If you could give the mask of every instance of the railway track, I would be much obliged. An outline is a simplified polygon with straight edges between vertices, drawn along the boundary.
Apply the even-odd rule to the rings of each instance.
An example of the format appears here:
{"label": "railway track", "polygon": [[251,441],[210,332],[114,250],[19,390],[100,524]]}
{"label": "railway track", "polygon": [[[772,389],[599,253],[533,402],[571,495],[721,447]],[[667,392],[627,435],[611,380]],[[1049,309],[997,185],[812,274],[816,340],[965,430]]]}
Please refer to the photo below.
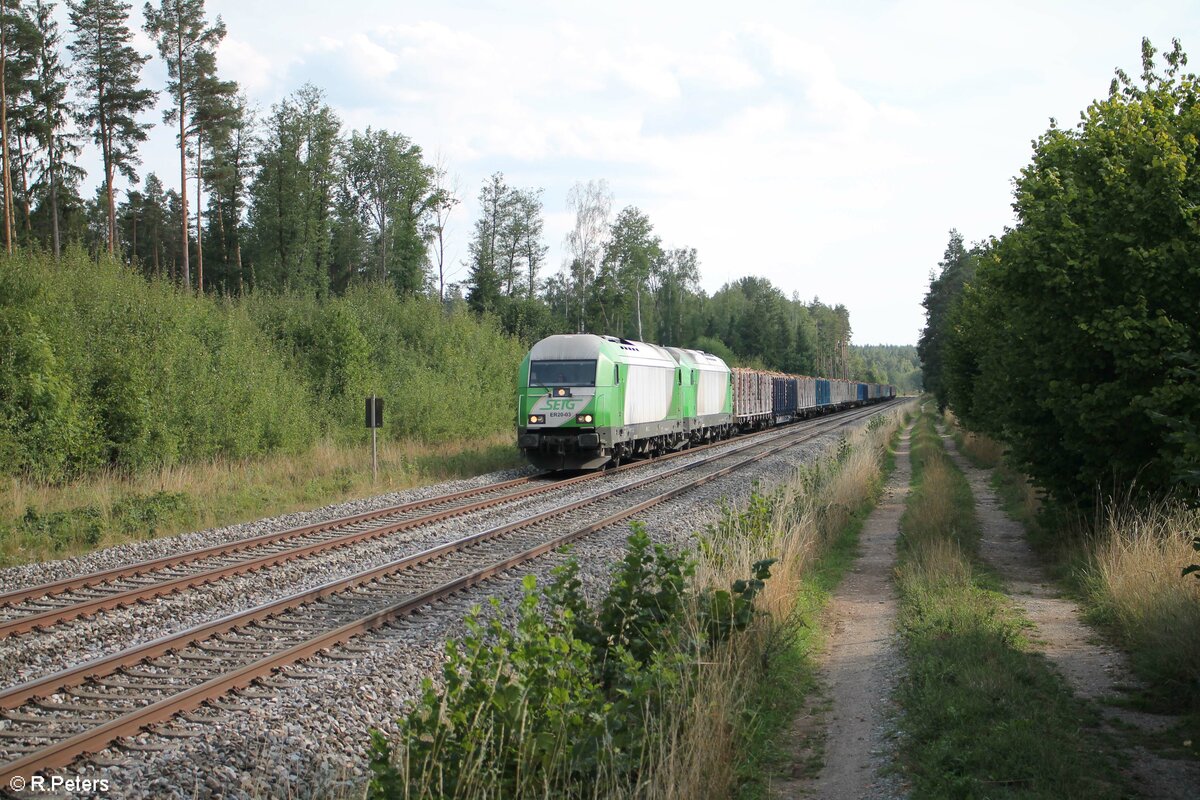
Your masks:
{"label": "railway track", "polygon": [[[609,526],[762,459],[878,412],[879,406],[791,426],[771,436],[754,439],[548,511],[447,542],[366,571],[37,679],[0,692],[0,783],[64,765],[126,737],[258,681],[284,685],[300,676],[271,677],[287,666],[352,639]],[[476,496],[496,487],[479,487]],[[171,736],[169,727],[158,732]]]}
{"label": "railway track", "polygon": [[[612,470],[551,481],[542,476],[525,477],[428,498],[360,514],[230,542],[6,592],[0,594],[0,639],[47,628],[64,622],[137,603],[338,549],[435,524],[450,518],[498,507],[625,471],[639,469],[729,443],[717,442],[650,460],[627,464]],[[756,437],[734,445],[733,451],[755,445]],[[766,435],[783,435],[777,430]]]}

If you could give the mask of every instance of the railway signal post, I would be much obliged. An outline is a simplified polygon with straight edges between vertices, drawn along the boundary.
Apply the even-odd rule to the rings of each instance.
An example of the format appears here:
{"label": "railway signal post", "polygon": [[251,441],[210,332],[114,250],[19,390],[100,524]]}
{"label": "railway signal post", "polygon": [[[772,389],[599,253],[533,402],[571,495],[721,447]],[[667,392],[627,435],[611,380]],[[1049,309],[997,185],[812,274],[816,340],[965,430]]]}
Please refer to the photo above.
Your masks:
{"label": "railway signal post", "polygon": [[371,431],[372,445],[372,463],[373,481],[377,482],[378,476],[377,443],[377,432],[383,423],[383,399],[373,394],[366,400],[366,411],[365,415],[366,425]]}

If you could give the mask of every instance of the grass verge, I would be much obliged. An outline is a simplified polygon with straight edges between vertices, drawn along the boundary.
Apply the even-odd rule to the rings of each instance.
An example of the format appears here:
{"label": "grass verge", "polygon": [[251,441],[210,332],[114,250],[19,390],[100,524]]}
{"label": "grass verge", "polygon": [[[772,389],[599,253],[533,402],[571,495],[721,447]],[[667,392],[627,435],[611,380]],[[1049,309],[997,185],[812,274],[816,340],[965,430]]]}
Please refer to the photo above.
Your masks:
{"label": "grass verge", "polygon": [[102,475],[62,486],[33,484],[19,479],[8,480],[0,494],[0,566],[62,558],[129,541],[143,540],[191,530],[219,526],[313,507],[518,466],[521,462],[508,434],[476,440],[431,444],[412,441],[379,443],[379,482],[372,483],[370,446],[348,447],[324,443],[303,454],[270,456],[238,461],[221,460],[166,468],[133,477]]}
{"label": "grass verge", "polygon": [[1025,634],[1029,623],[998,588],[998,579],[977,560],[979,529],[970,488],[961,472],[946,458],[931,415],[925,414],[917,421],[912,444],[913,485],[902,521],[897,582],[901,597],[899,620],[908,668],[897,694],[902,710],[902,755],[915,797],[942,798],[979,797],[1084,798],[1121,796],[1121,789],[1108,778],[1113,772],[1085,730],[1091,717],[1044,658],[1031,650]]}
{"label": "grass verge", "polygon": [[1200,560],[1193,546],[1193,537],[1200,535],[1200,510],[1170,503],[1140,509],[1112,505],[1084,541],[1084,565],[1075,572],[1088,619],[1112,637],[1129,653],[1131,665],[1144,686],[1126,699],[1138,708],[1153,712],[1180,715],[1180,722],[1167,741],[1173,745],[1186,742],[1180,754],[1200,758],[1200,580],[1181,574],[1185,567]]}
{"label": "grass verge", "polygon": [[[1046,512],[1038,493],[1023,476],[1004,463],[976,459],[976,452],[997,453],[1003,449],[990,438],[958,430],[955,437],[966,444],[964,452],[977,467],[995,467],[992,480],[1008,515],[1024,524],[1035,547],[1045,557],[1047,566],[1071,596],[1082,604],[1088,619],[1130,655],[1132,667],[1145,686],[1125,700],[1141,710],[1182,715],[1181,724],[1169,739],[1194,743],[1184,750],[1195,759],[1200,753],[1200,581],[1180,573],[1184,567],[1200,560],[1193,548],[1193,537],[1200,534],[1200,510],[1168,502],[1138,509],[1127,503],[1111,502],[1097,521],[1067,521]],[[973,453],[970,442],[980,443]]]}
{"label": "grass verge", "polygon": [[[892,439],[882,456],[877,476],[866,481],[860,476],[855,482],[858,504],[839,531],[826,534],[827,544],[805,571],[797,586],[793,615],[787,622],[795,630],[784,645],[774,652],[760,679],[747,694],[743,711],[735,771],[737,790],[734,796],[743,800],[757,800],[768,797],[771,778],[794,766],[795,752],[785,733],[816,687],[817,665],[815,655],[823,648],[827,633],[822,623],[822,614],[837,587],[857,556],[859,535],[894,467],[894,450],[899,431],[899,425],[892,427]],[[811,761],[803,766],[804,772],[815,774],[821,766],[820,747],[811,747]]]}

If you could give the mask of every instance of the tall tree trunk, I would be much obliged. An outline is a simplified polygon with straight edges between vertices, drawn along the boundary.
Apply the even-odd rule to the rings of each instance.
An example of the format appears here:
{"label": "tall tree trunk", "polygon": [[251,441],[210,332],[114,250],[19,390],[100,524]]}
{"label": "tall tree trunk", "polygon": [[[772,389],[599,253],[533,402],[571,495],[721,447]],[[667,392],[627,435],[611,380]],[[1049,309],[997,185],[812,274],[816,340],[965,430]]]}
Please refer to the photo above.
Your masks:
{"label": "tall tree trunk", "polygon": [[12,243],[12,188],[10,170],[10,146],[8,133],[6,75],[7,69],[7,30],[8,0],[3,0],[0,4],[0,136],[3,140],[2,145],[2,161],[4,204],[4,227],[6,252],[11,255],[13,250]]}
{"label": "tall tree trunk", "polygon": [[58,199],[57,186],[58,182],[57,157],[55,149],[53,135],[51,135],[49,149],[50,189],[50,203],[52,234],[53,252],[56,261],[60,259],[61,253]]}
{"label": "tall tree trunk", "polygon": [[196,210],[197,224],[197,269],[198,287],[201,294],[204,290],[203,263],[202,234],[202,175],[201,171],[202,159],[202,136],[198,130],[196,134],[197,153],[196,158],[197,172]]}
{"label": "tall tree trunk", "polygon": [[636,309],[637,319],[638,341],[644,341],[642,325],[642,318],[640,302],[640,283],[636,288]]}
{"label": "tall tree trunk", "polygon": [[31,209],[27,162],[24,151],[25,140],[19,136],[17,155],[20,167],[20,171],[22,191],[22,204],[24,215],[25,230],[27,235],[27,242],[32,242],[32,232]]}
{"label": "tall tree trunk", "polygon": [[116,213],[113,184],[114,174],[114,169],[110,157],[106,161],[106,188],[108,212],[108,251],[110,255],[115,254],[116,226]]}
{"label": "tall tree trunk", "polygon": [[177,36],[178,102],[179,124],[180,131],[179,140],[181,163],[181,184],[180,188],[181,208],[181,239],[182,245],[181,254],[184,284],[190,288],[191,284],[189,256],[189,240],[187,186],[185,78],[184,72],[182,35]]}

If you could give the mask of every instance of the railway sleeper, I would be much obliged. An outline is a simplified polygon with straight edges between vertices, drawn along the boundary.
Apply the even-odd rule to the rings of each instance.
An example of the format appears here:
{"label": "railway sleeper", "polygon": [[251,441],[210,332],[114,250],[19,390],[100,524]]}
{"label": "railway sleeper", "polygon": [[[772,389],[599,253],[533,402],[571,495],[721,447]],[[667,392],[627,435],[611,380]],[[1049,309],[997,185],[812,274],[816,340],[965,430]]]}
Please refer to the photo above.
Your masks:
{"label": "railway sleeper", "polygon": [[124,751],[137,752],[164,752],[177,749],[176,745],[169,743],[158,743],[146,741],[142,742],[138,742],[127,740],[117,740],[114,745]]}
{"label": "railway sleeper", "polygon": [[162,736],[168,738],[196,738],[206,735],[206,732],[187,729],[171,726],[173,727],[160,727],[155,729],[155,735]]}
{"label": "railway sleeper", "polygon": [[239,713],[246,713],[252,709],[249,705],[230,702],[229,700],[218,698],[219,699],[209,700],[206,705],[210,706],[219,710],[223,711]]}
{"label": "railway sleeper", "polygon": [[111,678],[104,678],[102,679],[97,679],[96,683],[102,686],[113,688],[153,691],[170,691],[177,692],[190,687],[183,685],[167,683],[133,683],[114,680]]}
{"label": "railway sleeper", "polygon": [[[280,621],[265,621],[256,623],[256,628],[267,631],[285,633],[294,633],[299,631],[301,627],[298,623],[288,623]],[[226,633],[221,636],[228,636],[233,634]]]}
{"label": "railway sleeper", "polygon": [[151,665],[176,672],[207,673],[211,673],[213,669],[212,664],[219,659],[213,658],[209,658],[207,664],[173,663],[170,662],[164,663],[159,659],[154,659],[147,662]]}
{"label": "railway sleeper", "polygon": [[47,740],[51,741],[63,738],[63,735],[43,730],[0,729],[0,739],[9,739],[26,741],[31,740]]}
{"label": "railway sleeper", "polygon": [[31,714],[12,710],[4,710],[0,715],[4,718],[16,722],[43,724],[49,721],[53,722],[55,718],[44,715]]}
{"label": "railway sleeper", "polygon": [[[120,693],[95,691],[84,689],[71,689],[69,697],[76,699],[113,701],[119,703],[134,702],[138,704],[142,701],[156,699],[146,697],[130,696],[129,690],[142,688],[131,686],[123,689]],[[177,692],[191,687],[189,685],[172,687],[168,690],[145,689],[146,692],[153,692],[166,691]],[[135,705],[122,711],[130,710]],[[57,708],[61,706],[53,706]]]}
{"label": "railway sleeper", "polygon": [[128,666],[120,668],[119,672],[123,675],[136,678],[141,678],[162,679],[174,677],[183,677],[173,675],[165,670],[170,668],[160,667],[153,671],[144,669],[137,666]]}
{"label": "railway sleeper", "polygon": [[[34,701],[33,705],[48,711],[65,711],[94,714],[122,715],[133,709],[127,707],[102,706],[91,704],[65,702],[59,703],[52,703],[44,701]],[[154,698],[137,698],[122,697],[113,699],[118,699],[124,701],[140,700],[144,702],[151,702]],[[67,723],[75,722],[90,726],[90,722],[86,720],[55,720],[56,722]],[[93,698],[80,698],[83,699],[106,699],[112,696],[100,696]]]}
{"label": "railway sleeper", "polygon": [[320,679],[324,676],[319,672],[312,673],[302,672],[298,672],[294,666],[279,668],[278,674],[290,679],[299,681]]}
{"label": "railway sleeper", "polygon": [[[198,652],[178,651],[173,655],[185,661],[195,662],[195,661],[212,663],[227,660],[211,654],[207,652]],[[209,647],[197,643],[196,647],[201,647],[207,651]]]}
{"label": "railway sleeper", "polygon": [[209,653],[230,654],[238,655],[247,654],[267,654],[276,652],[282,649],[275,644],[262,644],[264,643],[253,644],[249,642],[241,643],[234,643],[223,645],[204,645],[204,650]]}

